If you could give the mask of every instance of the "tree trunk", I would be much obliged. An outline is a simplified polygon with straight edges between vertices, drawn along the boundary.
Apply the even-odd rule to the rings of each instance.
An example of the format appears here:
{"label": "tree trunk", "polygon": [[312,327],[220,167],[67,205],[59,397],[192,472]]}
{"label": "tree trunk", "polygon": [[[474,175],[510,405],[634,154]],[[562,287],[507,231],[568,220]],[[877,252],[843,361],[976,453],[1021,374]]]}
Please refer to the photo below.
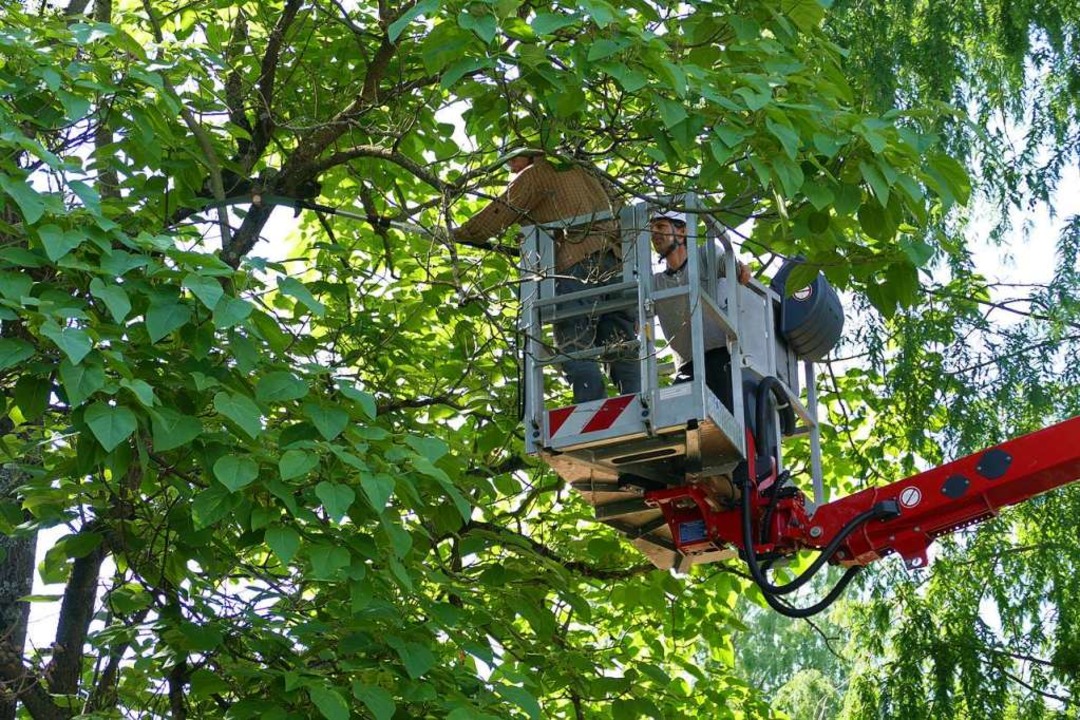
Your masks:
{"label": "tree trunk", "polygon": [[[13,653],[21,658],[24,654],[30,605],[18,600],[32,593],[36,540],[36,533],[27,535],[15,536],[0,535],[0,553],[2,557],[0,564],[0,637]],[[20,502],[14,491],[25,479],[25,474],[13,466],[0,466],[0,502]],[[5,692],[0,698],[0,720],[15,720],[17,700]]]}

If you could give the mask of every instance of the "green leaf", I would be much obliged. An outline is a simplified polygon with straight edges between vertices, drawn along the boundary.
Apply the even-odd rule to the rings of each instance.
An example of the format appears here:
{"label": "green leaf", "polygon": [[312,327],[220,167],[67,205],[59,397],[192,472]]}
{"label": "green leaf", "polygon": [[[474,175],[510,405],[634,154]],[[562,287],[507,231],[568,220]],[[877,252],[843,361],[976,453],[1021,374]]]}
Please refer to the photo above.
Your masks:
{"label": "green leaf", "polygon": [[780,122],[775,122],[770,118],[766,118],[766,125],[769,130],[780,142],[789,158],[795,159],[798,153],[800,142],[799,136],[790,125],[784,124]]}
{"label": "green leaf", "polygon": [[405,441],[410,447],[433,463],[437,461],[448,453],[449,447],[446,442],[438,438],[427,436],[418,436],[410,435],[405,437]]}
{"label": "green leaf", "polygon": [[404,641],[399,638],[391,636],[386,641],[397,653],[401,659],[409,676],[415,680],[421,677],[433,668],[436,664],[436,660],[430,649],[425,645],[419,643]]}
{"label": "green leaf", "polygon": [[47,257],[54,263],[79,246],[84,238],[79,232],[65,231],[55,225],[49,224],[38,227],[38,235],[42,242]]}
{"label": "green leaf", "polygon": [[284,452],[279,460],[279,472],[282,480],[287,480],[304,475],[309,472],[318,465],[319,459],[317,455],[303,450],[293,449]]}
{"label": "green leaf", "polygon": [[13,199],[20,209],[27,224],[33,225],[41,218],[44,212],[44,202],[40,194],[32,188],[29,182],[25,179],[10,176],[6,173],[0,173],[0,188]]}
{"label": "green leaf", "polygon": [[658,107],[660,114],[665,126],[670,129],[682,122],[688,117],[688,112],[683,104],[663,97],[656,97],[655,101]]}
{"label": "green leaf", "polygon": [[453,63],[446,68],[442,74],[440,84],[443,89],[449,89],[463,77],[467,74],[472,73],[482,68],[490,67],[491,63],[488,59],[466,57]]}
{"label": "green leaf", "polygon": [[285,526],[270,526],[265,532],[264,538],[266,543],[278,558],[282,564],[287,565],[299,549],[301,542],[300,536],[295,529]]}
{"label": "green leaf", "polygon": [[266,375],[259,380],[256,386],[256,399],[260,402],[268,403],[279,402],[285,402],[301,398],[308,394],[309,388],[305,382],[288,371],[276,371]]}
{"label": "green leaf", "polygon": [[350,557],[347,549],[339,546],[316,545],[310,548],[309,554],[315,579],[324,580],[334,579],[338,572],[350,564]]}
{"label": "green leaf", "polygon": [[604,70],[612,75],[619,83],[626,92],[633,93],[645,87],[648,83],[647,77],[641,72],[636,69],[628,67],[616,61],[608,63],[604,63],[602,66]]}
{"label": "green leaf", "polygon": [[408,531],[395,521],[384,515],[382,521],[382,526],[391,542],[392,547],[395,555],[400,558],[405,558],[413,546],[413,539],[411,535]]}
{"label": "green leaf", "polygon": [[92,341],[84,330],[69,326],[60,327],[55,321],[49,320],[41,325],[41,333],[53,341],[65,354],[72,363],[77,365],[92,350]]}
{"label": "green leaf", "polygon": [[348,704],[344,698],[337,690],[321,685],[312,685],[307,688],[309,696],[326,720],[348,720],[351,716]]}
{"label": "green leaf", "polygon": [[506,685],[495,685],[496,692],[503,697],[523,709],[529,716],[533,720],[538,720],[542,714],[541,708],[535,696],[523,688]]}
{"label": "green leaf", "polygon": [[889,192],[889,185],[877,168],[866,162],[860,162],[859,167],[861,174],[873,192],[878,201],[882,207],[888,206]]}
{"label": "green leaf", "polygon": [[936,181],[935,189],[947,202],[953,200],[962,205],[966,205],[970,197],[971,188],[970,179],[966,170],[963,166],[951,157],[942,154],[938,154],[931,157],[929,161],[929,169],[931,177]]}
{"label": "green leaf", "polygon": [[572,16],[557,14],[544,10],[540,10],[536,14],[531,23],[534,32],[539,36],[552,34],[563,28],[576,25],[581,21],[577,18]]}
{"label": "green leaf", "polygon": [[67,536],[63,539],[65,555],[70,559],[75,559],[85,557],[99,547],[102,543],[103,537],[100,533],[84,531],[76,534]]}
{"label": "green leaf", "polygon": [[834,196],[832,190],[824,182],[819,179],[808,178],[803,182],[802,191],[816,210],[822,210],[830,205],[834,200]]}
{"label": "green leaf", "polygon": [[339,380],[337,386],[338,390],[348,398],[353,400],[358,403],[365,414],[371,419],[375,419],[377,414],[377,405],[374,396],[357,388],[350,382],[343,380]]}
{"label": "green leaf", "polygon": [[96,216],[101,215],[100,198],[100,194],[90,185],[82,181],[76,180],[68,180],[67,184],[72,191],[77,195],[85,208],[92,214]]}
{"label": "green leaf", "polygon": [[667,86],[671,88],[679,98],[685,98],[687,89],[687,78],[686,73],[681,66],[661,58],[658,69],[659,74],[665,78]]}
{"label": "green leaf", "polygon": [[244,300],[226,296],[218,303],[213,312],[213,324],[219,329],[226,329],[233,327],[242,322],[252,313],[253,309],[252,305]]}
{"label": "green leaf", "polygon": [[372,714],[376,720],[391,720],[396,711],[396,706],[393,696],[387,691],[381,687],[366,685],[356,680],[352,685],[353,696],[364,704]]}
{"label": "green leaf", "polygon": [[312,421],[321,435],[327,440],[333,440],[345,429],[349,421],[348,413],[337,407],[319,405],[312,403],[304,403],[304,412]]}
{"label": "green leaf", "polygon": [[214,403],[215,410],[231,420],[253,439],[257,437],[262,431],[261,420],[261,412],[257,405],[248,397],[239,394],[222,391],[215,394]]}
{"label": "green leaf", "polygon": [[587,58],[590,62],[600,60],[608,57],[617,53],[621,50],[621,46],[610,39],[602,38],[591,43],[589,47]]}
{"label": "green leaf", "polygon": [[182,279],[182,286],[186,288],[201,301],[207,309],[213,311],[218,302],[224,294],[220,281],[211,277],[206,277],[193,273],[189,273]]}
{"label": "green leaf", "polygon": [[901,249],[915,267],[922,267],[928,264],[935,252],[933,247],[921,240],[904,238],[900,243]]}
{"label": "green leaf", "polygon": [[20,301],[25,297],[29,295],[34,283],[33,279],[27,275],[22,273],[8,272],[0,272],[0,296],[11,300]]}
{"label": "green leaf", "polygon": [[123,322],[131,310],[132,306],[126,291],[119,285],[107,285],[99,278],[94,278],[90,283],[89,288],[92,295],[104,303],[115,321],[119,323]]}
{"label": "green leaf", "polygon": [[42,415],[47,407],[53,388],[51,380],[47,377],[42,377],[28,374],[19,377],[15,384],[14,391],[14,399],[25,420],[35,420]]}
{"label": "green leaf", "polygon": [[349,508],[355,500],[355,493],[349,486],[323,481],[316,486],[315,491],[331,519],[339,523],[347,513]]}
{"label": "green leaf", "polygon": [[35,352],[34,347],[25,341],[18,339],[5,339],[0,339],[0,370],[4,370],[17,365],[34,356]]}
{"label": "green leaf", "polygon": [[790,297],[793,293],[810,285],[817,277],[820,271],[818,267],[810,264],[800,263],[794,267],[788,276],[785,285],[785,296]]}
{"label": "green leaf", "polygon": [[888,240],[892,234],[884,209],[873,200],[868,200],[859,209],[857,216],[862,230],[870,237],[881,240]]}
{"label": "green leaf", "polygon": [[83,418],[93,434],[106,451],[111,451],[134,433],[137,427],[137,420],[135,414],[128,408],[121,406],[112,406],[102,402],[96,402],[86,408]]}
{"label": "green leaf", "polygon": [[414,20],[421,15],[431,13],[438,8],[440,4],[439,0],[423,0],[410,8],[396,20],[390,24],[387,30],[387,34],[388,40],[392,43],[396,42],[406,27]]}
{"label": "green leaf", "polygon": [[153,407],[157,402],[153,387],[149,385],[146,381],[140,379],[132,380],[125,379],[120,380],[120,386],[128,390],[134,394],[141,404],[148,408]]}
{"label": "green leaf", "polygon": [[395,488],[395,481],[392,476],[383,474],[377,475],[362,474],[360,482],[363,490],[376,513],[382,513],[386,506],[389,499]]}
{"label": "green leaf", "polygon": [[772,168],[775,175],[779,180],[784,194],[788,197],[794,196],[804,184],[804,175],[799,165],[784,155],[777,155],[772,160]]}
{"label": "green leaf", "polygon": [[192,314],[190,307],[179,302],[162,302],[151,305],[146,314],[146,325],[152,344],[157,342],[190,321]]}
{"label": "green leaf", "polygon": [[[490,43],[494,40],[498,30],[498,24],[495,16],[480,9],[481,14],[475,15],[470,12],[466,11],[461,12],[458,17],[458,22],[459,26],[466,30],[472,31],[485,43]],[[483,5],[474,7],[484,8]]]}
{"label": "green leaf", "polygon": [[154,447],[155,451],[164,452],[187,444],[204,432],[201,423],[197,418],[183,414],[173,409],[165,407],[156,409],[151,415],[151,423]]}
{"label": "green leaf", "polygon": [[192,519],[196,530],[202,529],[211,526],[230,513],[239,502],[239,496],[234,496],[229,490],[218,484],[212,484],[209,488],[199,493],[192,502]]}
{"label": "green leaf", "polygon": [[302,303],[314,314],[318,317],[324,317],[326,310],[325,305],[317,300],[304,284],[294,278],[288,277],[283,277],[278,279],[277,283],[279,291],[286,295],[293,297]]}
{"label": "green leaf", "polygon": [[227,455],[218,459],[213,466],[214,476],[230,491],[235,492],[250,484],[259,476],[259,465],[248,456],[235,456]]}
{"label": "green leaf", "polygon": [[178,628],[179,646],[185,649],[203,652],[209,652],[220,646],[223,641],[222,631],[214,625],[202,625],[185,621],[180,623]]}
{"label": "green leaf", "polygon": [[[78,406],[87,398],[102,388],[105,383],[105,373],[100,365],[93,363],[75,365],[65,358],[59,365],[59,375],[64,387],[68,402],[73,407]],[[1,344],[6,341],[0,341]]]}
{"label": "green leaf", "polygon": [[825,8],[819,0],[782,0],[781,5],[782,11],[803,31],[811,31],[821,22],[825,15]]}

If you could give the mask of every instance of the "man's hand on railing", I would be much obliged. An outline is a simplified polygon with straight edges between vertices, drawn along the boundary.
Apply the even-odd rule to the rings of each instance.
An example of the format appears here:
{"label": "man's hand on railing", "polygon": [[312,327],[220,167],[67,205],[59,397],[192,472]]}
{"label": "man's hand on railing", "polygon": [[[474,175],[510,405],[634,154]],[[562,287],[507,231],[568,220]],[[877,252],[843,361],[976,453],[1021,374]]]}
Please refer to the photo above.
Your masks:
{"label": "man's hand on railing", "polygon": [[752,277],[749,266],[741,261],[737,261],[737,280],[740,285],[748,285]]}

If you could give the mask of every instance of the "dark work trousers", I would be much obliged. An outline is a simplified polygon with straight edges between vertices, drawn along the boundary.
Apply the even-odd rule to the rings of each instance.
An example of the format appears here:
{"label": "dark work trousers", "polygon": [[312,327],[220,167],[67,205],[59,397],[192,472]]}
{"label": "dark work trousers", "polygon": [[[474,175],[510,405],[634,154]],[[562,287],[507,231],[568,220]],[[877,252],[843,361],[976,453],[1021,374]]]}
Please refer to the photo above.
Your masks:
{"label": "dark work trousers", "polygon": [[[705,384],[729,411],[733,413],[733,403],[731,383],[731,360],[729,351],[725,347],[705,351]],[[692,361],[679,367],[674,383],[682,383],[692,381],[694,377],[694,370]]]}
{"label": "dark work trousers", "polygon": [[[637,334],[634,314],[628,310],[620,310],[601,314],[583,314],[554,323],[554,339],[558,351],[564,353],[587,349],[611,343],[633,340]],[[621,281],[621,263],[613,253],[608,252],[601,255],[593,255],[560,272],[556,282],[556,296]],[[598,363],[592,360],[568,360],[561,365],[573,389],[573,402],[578,403],[599,399],[605,396],[604,386]],[[621,395],[640,392],[640,365],[634,353],[607,363],[608,374]],[[558,304],[559,311],[590,308],[612,296],[602,295]]]}

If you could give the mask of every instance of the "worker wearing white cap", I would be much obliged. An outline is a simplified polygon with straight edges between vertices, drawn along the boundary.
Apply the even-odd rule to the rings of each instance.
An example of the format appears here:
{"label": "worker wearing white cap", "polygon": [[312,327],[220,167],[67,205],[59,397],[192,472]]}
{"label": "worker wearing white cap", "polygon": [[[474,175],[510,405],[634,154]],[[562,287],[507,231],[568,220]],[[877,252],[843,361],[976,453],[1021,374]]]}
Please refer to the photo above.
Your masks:
{"label": "worker wearing white cap", "polygon": [[[687,236],[687,218],[686,213],[660,208],[650,218],[651,243],[666,267],[653,275],[654,290],[661,290],[685,285],[689,282],[686,271],[688,263]],[[656,301],[655,311],[668,345],[674,353],[677,370],[676,383],[693,380],[692,345],[689,303],[686,296],[677,296]],[[706,367],[705,376],[706,384],[728,409],[732,408],[730,380],[730,354],[727,348],[726,335],[718,323],[709,320],[706,313],[704,327],[705,361]],[[749,267],[739,261],[736,266],[738,283],[745,285],[750,281]],[[699,248],[700,254],[699,268],[703,273],[706,267],[706,245]]]}

